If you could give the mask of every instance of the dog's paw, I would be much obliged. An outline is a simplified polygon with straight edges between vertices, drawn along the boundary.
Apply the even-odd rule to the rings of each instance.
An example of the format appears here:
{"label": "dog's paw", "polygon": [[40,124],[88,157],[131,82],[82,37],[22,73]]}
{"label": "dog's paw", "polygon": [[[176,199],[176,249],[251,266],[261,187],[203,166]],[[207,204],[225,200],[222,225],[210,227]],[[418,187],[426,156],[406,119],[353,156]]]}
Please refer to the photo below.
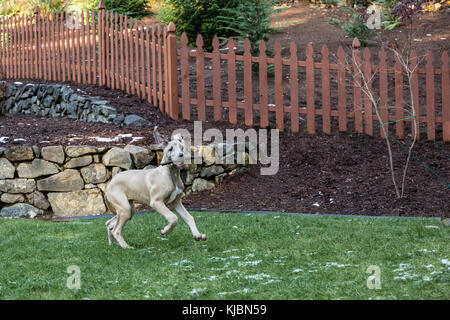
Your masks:
{"label": "dog's paw", "polygon": [[197,241],[201,241],[199,240],[205,241],[207,240],[206,235],[202,234],[201,234],[197,236],[194,236],[194,239]]}

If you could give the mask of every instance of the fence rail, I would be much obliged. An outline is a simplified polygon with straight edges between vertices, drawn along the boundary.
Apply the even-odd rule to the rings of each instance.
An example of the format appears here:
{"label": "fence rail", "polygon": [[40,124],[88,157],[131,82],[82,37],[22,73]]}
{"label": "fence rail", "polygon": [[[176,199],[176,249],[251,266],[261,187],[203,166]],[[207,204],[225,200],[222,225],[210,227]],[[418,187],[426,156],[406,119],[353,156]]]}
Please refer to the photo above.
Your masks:
{"label": "fence rail", "polygon": [[[266,55],[266,43],[262,41],[259,47],[260,56],[251,56],[251,42],[245,40],[242,52],[236,49],[237,43],[230,38],[225,48],[221,48],[217,38],[212,42],[213,52],[204,52],[202,36],[198,35],[195,47],[191,47],[185,34],[177,41],[174,25],[147,24],[106,10],[101,3],[98,11],[83,12],[78,16],[61,13],[45,15],[37,8],[34,15],[17,16],[0,19],[0,56],[2,68],[7,78],[31,78],[55,81],[67,81],[104,86],[134,94],[154,105],[174,119],[225,120],[233,124],[241,122],[248,126],[266,127],[272,124],[281,130],[289,129],[295,133],[305,127],[308,133],[314,134],[320,129],[329,135],[333,130],[346,131],[351,130],[373,136],[377,129],[383,137],[382,126],[393,127],[397,138],[403,139],[407,133],[425,136],[429,140],[436,140],[436,134],[442,130],[442,141],[450,142],[450,89],[448,52],[444,52],[435,62],[431,51],[420,57],[412,51],[409,62],[417,65],[409,88],[401,61],[390,59],[388,50],[381,49],[376,57],[372,57],[369,49],[362,50],[355,44],[350,62],[341,46],[336,53],[330,53],[326,45],[316,54],[311,43],[305,49],[305,59],[299,60],[300,53],[294,42],[284,53],[279,42],[275,43],[273,57]],[[361,88],[362,77],[367,80],[371,89],[379,98],[381,126],[374,112],[374,107]],[[416,104],[416,118],[422,130],[414,134],[411,124],[412,118],[406,107],[411,101],[411,92]],[[354,73],[359,65],[362,73]],[[371,63],[377,58],[378,65]],[[320,55],[320,62],[314,59]]]}

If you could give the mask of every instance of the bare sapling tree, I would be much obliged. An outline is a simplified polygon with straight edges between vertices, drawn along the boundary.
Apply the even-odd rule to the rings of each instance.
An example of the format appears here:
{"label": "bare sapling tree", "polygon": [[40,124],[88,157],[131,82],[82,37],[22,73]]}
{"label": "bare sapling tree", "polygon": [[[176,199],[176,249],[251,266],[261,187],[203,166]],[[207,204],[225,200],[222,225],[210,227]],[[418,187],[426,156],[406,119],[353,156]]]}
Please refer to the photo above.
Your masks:
{"label": "bare sapling tree", "polygon": [[[354,79],[353,84],[359,88],[363,94],[370,102],[380,126],[387,147],[391,176],[397,198],[403,198],[405,194],[405,185],[412,152],[420,133],[418,124],[419,114],[419,104],[418,97],[412,88],[416,85],[418,66],[425,56],[418,57],[416,53],[412,48],[413,30],[413,17],[420,9],[420,1],[401,0],[393,10],[393,14],[401,18],[407,29],[405,42],[400,46],[396,43],[384,42],[382,50],[386,49],[393,53],[396,63],[400,64],[400,69],[395,68],[396,72],[401,72],[401,82],[406,77],[409,99],[410,103],[403,101],[403,107],[398,105],[394,106],[382,105],[381,101],[380,92],[377,92],[372,85],[376,75],[388,71],[380,68],[375,72],[365,70],[365,65],[361,62],[359,40],[355,38],[352,44],[352,51],[351,64],[347,63],[347,67]],[[396,177],[392,147],[389,137],[390,135],[386,120],[386,115],[383,119],[382,109],[387,109],[386,111],[393,108],[402,108],[409,116],[402,119],[398,119],[394,122],[410,120],[411,124],[412,138],[407,148],[408,151],[401,178],[401,183]],[[365,48],[364,59],[370,59],[369,49]]]}

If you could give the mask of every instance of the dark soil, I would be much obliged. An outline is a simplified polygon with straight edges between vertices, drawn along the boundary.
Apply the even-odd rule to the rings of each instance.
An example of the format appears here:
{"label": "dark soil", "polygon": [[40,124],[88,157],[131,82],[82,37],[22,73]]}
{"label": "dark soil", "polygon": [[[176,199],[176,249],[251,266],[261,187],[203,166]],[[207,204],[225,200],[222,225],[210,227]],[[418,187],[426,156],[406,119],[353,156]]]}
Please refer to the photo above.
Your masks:
{"label": "dark soil", "polygon": [[[412,159],[407,173],[405,198],[396,199],[390,174],[385,141],[377,137],[336,132],[331,135],[280,132],[280,167],[278,173],[272,176],[260,176],[260,165],[253,166],[247,173],[225,179],[223,184],[211,191],[189,195],[184,202],[188,208],[200,208],[230,210],[257,210],[333,214],[417,216],[450,217],[450,201],[448,184],[442,180],[450,181],[450,145],[446,144],[420,141],[414,149],[414,155],[430,168],[425,168],[418,160]],[[85,144],[109,146],[115,145],[122,146],[130,142],[132,138],[122,138],[114,142],[99,142],[91,137],[113,138],[119,134],[130,133],[135,137],[145,137],[133,144],[146,146],[154,142],[152,135],[153,127],[141,128],[121,128],[114,125],[87,123],[61,118],[44,118],[21,115],[0,117],[0,137],[9,137],[1,146],[20,144],[45,146],[59,144],[66,145]],[[193,121],[173,121],[154,107],[136,97],[127,95],[122,92],[93,86],[71,85],[89,94],[103,97],[121,112],[139,114],[158,126],[161,132],[168,135],[176,128],[186,128],[193,133]],[[394,158],[399,180],[406,157],[406,152],[392,139]],[[226,122],[205,122],[202,130],[213,127],[222,130],[234,127]]]}

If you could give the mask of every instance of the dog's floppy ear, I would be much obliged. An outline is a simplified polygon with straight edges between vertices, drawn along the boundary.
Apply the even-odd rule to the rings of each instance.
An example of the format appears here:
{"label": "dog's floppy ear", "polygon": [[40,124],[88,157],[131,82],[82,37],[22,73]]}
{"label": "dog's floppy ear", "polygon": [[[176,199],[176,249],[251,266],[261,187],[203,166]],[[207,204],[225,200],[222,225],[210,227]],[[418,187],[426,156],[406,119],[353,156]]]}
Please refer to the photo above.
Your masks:
{"label": "dog's floppy ear", "polygon": [[176,140],[177,141],[182,142],[180,143],[184,143],[184,139],[182,135],[181,134],[177,134],[172,136],[172,141]]}
{"label": "dog's floppy ear", "polygon": [[160,134],[157,130],[157,128],[159,127],[155,126],[153,132],[154,139],[156,143],[157,144],[164,148],[168,143],[169,142],[167,138],[167,137],[164,136]]}

